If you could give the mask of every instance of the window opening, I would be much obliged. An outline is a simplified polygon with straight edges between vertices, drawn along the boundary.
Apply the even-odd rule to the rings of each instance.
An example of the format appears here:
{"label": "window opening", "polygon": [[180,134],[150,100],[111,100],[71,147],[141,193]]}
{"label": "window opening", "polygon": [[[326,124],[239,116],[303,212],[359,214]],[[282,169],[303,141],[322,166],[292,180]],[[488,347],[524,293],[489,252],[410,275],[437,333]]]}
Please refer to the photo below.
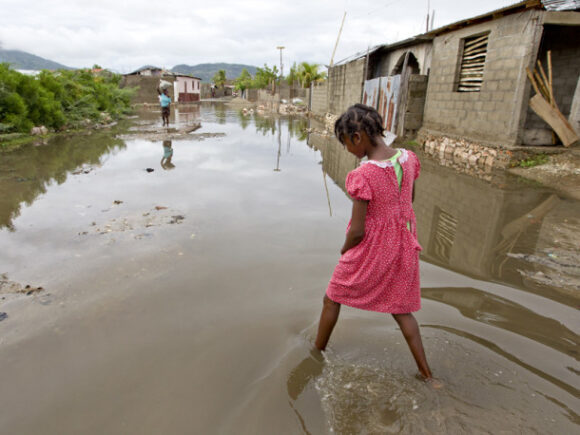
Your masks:
{"label": "window opening", "polygon": [[479,92],[483,82],[484,67],[487,53],[488,39],[489,34],[472,37],[463,40],[463,51],[461,57],[461,62],[457,87],[457,92]]}

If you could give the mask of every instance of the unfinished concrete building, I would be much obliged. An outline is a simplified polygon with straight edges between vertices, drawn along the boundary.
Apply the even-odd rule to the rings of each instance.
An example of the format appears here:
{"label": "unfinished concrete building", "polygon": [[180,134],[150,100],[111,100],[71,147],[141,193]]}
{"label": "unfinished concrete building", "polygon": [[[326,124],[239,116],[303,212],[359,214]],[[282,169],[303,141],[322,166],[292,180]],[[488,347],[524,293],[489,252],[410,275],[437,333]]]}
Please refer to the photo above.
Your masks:
{"label": "unfinished concrete building", "polygon": [[[547,70],[546,54],[551,51],[554,98],[559,109],[577,131],[580,127],[580,0],[526,0],[507,7],[445,26],[394,44],[378,46],[339,62],[329,70],[328,82],[311,89],[311,110],[318,114],[340,114],[351,104],[362,102],[376,107],[385,119],[385,128],[400,136],[417,136],[428,152],[446,155],[449,159],[460,158],[464,163],[483,167],[507,164],[509,159],[503,151],[528,146],[557,145],[551,127],[530,109],[529,101],[534,92],[526,74],[526,67],[533,68],[540,59]],[[469,148],[467,156],[461,152]]]}
{"label": "unfinished concrete building", "polygon": [[433,52],[421,136],[444,137],[504,148],[512,148],[522,145],[553,145],[551,128],[529,109],[529,100],[533,92],[525,68],[534,68],[539,59],[547,70],[546,53],[551,50],[555,99],[563,115],[574,123],[578,118],[577,101],[575,108],[576,113],[571,113],[575,94],[578,101],[578,82],[580,70],[580,1],[524,1],[508,7],[431,31],[428,35],[433,37]]}

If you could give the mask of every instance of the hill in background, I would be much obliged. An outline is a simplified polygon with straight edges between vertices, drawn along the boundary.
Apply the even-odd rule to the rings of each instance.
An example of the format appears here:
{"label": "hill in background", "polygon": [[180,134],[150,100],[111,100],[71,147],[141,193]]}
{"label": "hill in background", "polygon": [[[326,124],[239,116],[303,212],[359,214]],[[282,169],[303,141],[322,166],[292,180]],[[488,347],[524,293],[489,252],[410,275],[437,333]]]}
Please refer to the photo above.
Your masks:
{"label": "hill in background", "polygon": [[213,75],[222,69],[225,70],[227,79],[236,79],[245,67],[251,75],[255,75],[256,71],[256,67],[255,66],[240,64],[218,63],[205,63],[192,66],[182,64],[174,66],[171,70],[171,72],[192,75],[200,78],[206,82],[211,82]]}
{"label": "hill in background", "polygon": [[0,62],[7,62],[11,64],[12,68],[24,70],[37,70],[46,69],[50,70],[63,69],[71,70],[72,68],[50,60],[25,52],[17,50],[6,50],[0,48]]}

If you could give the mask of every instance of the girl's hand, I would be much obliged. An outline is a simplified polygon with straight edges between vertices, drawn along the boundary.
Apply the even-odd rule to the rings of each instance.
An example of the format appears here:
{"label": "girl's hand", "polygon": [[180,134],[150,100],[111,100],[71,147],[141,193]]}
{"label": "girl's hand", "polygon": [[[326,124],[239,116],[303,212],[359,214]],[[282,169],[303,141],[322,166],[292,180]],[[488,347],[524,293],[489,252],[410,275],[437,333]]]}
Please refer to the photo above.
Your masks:
{"label": "girl's hand", "polygon": [[358,200],[353,200],[353,204],[351,222],[349,230],[348,230],[344,244],[341,250],[341,255],[343,255],[350,249],[356,246],[364,239],[365,233],[365,223],[368,201]]}

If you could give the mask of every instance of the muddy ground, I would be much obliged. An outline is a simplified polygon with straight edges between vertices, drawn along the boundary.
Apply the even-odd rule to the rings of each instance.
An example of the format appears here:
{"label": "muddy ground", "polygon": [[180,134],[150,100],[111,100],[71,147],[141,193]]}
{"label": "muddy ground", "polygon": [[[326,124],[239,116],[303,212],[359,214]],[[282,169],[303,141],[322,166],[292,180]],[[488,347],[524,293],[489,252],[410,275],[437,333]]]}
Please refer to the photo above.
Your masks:
{"label": "muddy ground", "polygon": [[546,163],[527,168],[521,167],[515,167],[507,170],[512,173],[551,187],[575,199],[580,200],[580,147],[576,147],[565,151],[559,154],[551,155],[547,156],[548,161]]}

